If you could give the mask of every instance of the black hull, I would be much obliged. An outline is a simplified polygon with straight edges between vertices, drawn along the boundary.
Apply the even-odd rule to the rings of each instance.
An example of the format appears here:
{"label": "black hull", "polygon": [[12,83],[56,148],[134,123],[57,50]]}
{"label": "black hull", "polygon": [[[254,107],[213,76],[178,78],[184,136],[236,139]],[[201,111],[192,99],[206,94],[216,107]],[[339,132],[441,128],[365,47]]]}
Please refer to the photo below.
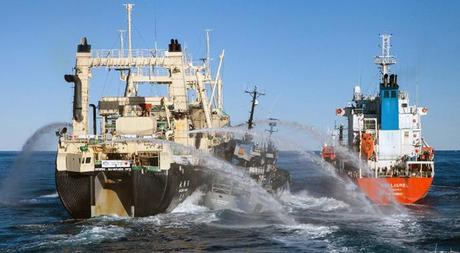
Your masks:
{"label": "black hull", "polygon": [[276,169],[274,172],[270,173],[270,176],[269,183],[273,193],[281,192],[289,189],[289,187],[291,180],[289,172],[283,169]]}
{"label": "black hull", "polygon": [[171,164],[171,168],[167,171],[154,172],[144,171],[128,171],[124,172],[106,171],[87,173],[64,172],[56,171],[56,187],[62,203],[73,218],[89,218],[93,216],[108,214],[103,211],[98,211],[98,189],[108,190],[112,195],[116,195],[116,200],[120,203],[119,208],[128,216],[139,217],[150,216],[170,211],[180,203],[205,181],[203,173],[199,168],[192,166],[187,166],[176,164]]}

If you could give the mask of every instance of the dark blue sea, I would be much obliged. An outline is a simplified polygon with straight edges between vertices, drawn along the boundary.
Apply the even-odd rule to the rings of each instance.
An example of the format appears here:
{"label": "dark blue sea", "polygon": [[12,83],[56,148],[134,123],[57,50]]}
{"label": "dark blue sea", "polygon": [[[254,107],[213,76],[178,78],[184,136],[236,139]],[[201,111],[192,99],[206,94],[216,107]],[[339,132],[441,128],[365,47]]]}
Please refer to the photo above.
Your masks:
{"label": "dark blue sea", "polygon": [[250,214],[229,210],[212,211],[199,204],[202,194],[196,192],[171,213],[142,218],[101,217],[84,220],[72,220],[61,204],[55,188],[54,169],[55,152],[39,152],[24,154],[16,152],[0,152],[0,252],[201,252],[205,251],[226,252],[439,252],[460,252],[460,151],[438,151],[436,159],[436,173],[434,183],[427,197],[417,205],[396,207],[377,207],[370,204],[352,184],[334,177],[311,158],[300,153],[284,152],[280,154],[279,165],[292,173],[291,192],[282,194],[279,198],[284,214],[294,218],[295,224],[285,224],[274,219],[274,213]]}

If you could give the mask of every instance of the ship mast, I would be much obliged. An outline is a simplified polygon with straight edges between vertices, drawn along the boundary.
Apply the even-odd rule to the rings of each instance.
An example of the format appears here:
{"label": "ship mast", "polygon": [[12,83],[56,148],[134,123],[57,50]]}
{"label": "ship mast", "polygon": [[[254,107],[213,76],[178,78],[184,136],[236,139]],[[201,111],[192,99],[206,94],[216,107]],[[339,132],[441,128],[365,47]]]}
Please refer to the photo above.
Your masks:
{"label": "ship mast", "polygon": [[127,11],[128,25],[128,54],[130,58],[132,55],[132,22],[131,15],[132,9],[134,5],[134,4],[133,4],[128,3],[123,5],[125,6]]}
{"label": "ship mast", "polygon": [[[134,4],[132,4],[128,3],[123,5],[126,7],[127,13],[127,19],[128,25],[127,29],[128,35],[128,58],[131,59],[132,57],[132,21],[131,14]],[[122,79],[126,80],[125,97],[130,97],[137,96],[137,88],[132,77],[131,76],[131,71],[129,67],[127,76],[122,75]],[[123,32],[119,32],[121,33],[120,38],[120,43],[123,44]],[[122,49],[121,54],[123,54],[123,50]]]}
{"label": "ship mast", "polygon": [[123,57],[124,55],[124,33],[127,31],[125,30],[120,29],[119,31],[118,29],[119,34],[120,44],[120,56]]}
{"label": "ship mast", "polygon": [[269,138],[270,140],[273,134],[274,133],[279,131],[276,128],[278,119],[274,118],[269,118],[269,129],[265,129],[265,131],[269,133]]}
{"label": "ship mast", "polygon": [[250,116],[248,122],[248,130],[251,130],[254,126],[253,118],[255,109],[255,107],[257,104],[257,98],[266,94],[257,91],[257,87],[256,85],[252,91],[244,91],[249,94],[250,94],[251,98],[252,98]]}
{"label": "ship mast", "polygon": [[380,36],[382,40],[381,45],[381,50],[382,48],[381,54],[380,56],[376,56],[374,63],[380,66],[380,68],[382,77],[383,76],[389,73],[389,66],[395,64],[396,62],[396,58],[390,54],[391,44],[391,34],[381,34]]}

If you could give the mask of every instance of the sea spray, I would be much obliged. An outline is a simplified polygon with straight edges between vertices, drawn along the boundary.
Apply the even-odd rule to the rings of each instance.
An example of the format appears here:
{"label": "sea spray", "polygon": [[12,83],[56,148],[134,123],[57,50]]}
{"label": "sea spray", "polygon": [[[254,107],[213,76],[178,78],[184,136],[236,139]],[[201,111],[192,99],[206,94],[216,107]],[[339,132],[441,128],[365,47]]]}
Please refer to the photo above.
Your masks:
{"label": "sea spray", "polygon": [[[321,143],[326,143],[331,142],[331,137],[319,130],[314,127],[302,124],[298,122],[292,121],[279,120],[276,124],[295,130],[305,133],[310,136],[311,136]],[[356,167],[361,169],[365,175],[372,175],[372,170],[364,160],[358,157],[358,155],[347,147],[339,145],[334,145],[334,151],[341,156],[346,158],[349,161]],[[379,190],[385,198],[388,198],[393,207],[395,207],[398,212],[406,212],[396,200],[394,196],[391,188],[389,184],[382,180],[378,183]],[[270,120],[260,120],[255,123],[270,123]]]}
{"label": "sea spray", "polygon": [[[327,172],[328,175],[342,183],[342,186],[345,187],[345,192],[341,191],[336,193],[346,198],[349,202],[353,202],[354,206],[359,205],[367,212],[378,214],[382,214],[380,207],[372,204],[363,193],[357,190],[357,186],[348,178],[337,175],[334,167],[330,164],[326,162],[317,155],[312,152],[305,151],[305,149],[293,141],[287,141],[283,138],[272,136],[269,139],[276,144],[281,144],[289,149],[297,151],[305,158],[319,166],[321,172]],[[231,133],[242,135],[249,135],[258,140],[267,141],[268,137],[265,132],[261,133],[254,129],[248,130],[240,126],[233,128],[233,127],[198,129],[190,131],[189,133]],[[328,136],[312,126],[308,126],[297,122],[289,121],[285,121],[277,120],[278,125],[284,126],[301,132],[313,137],[317,142],[322,143],[330,141]],[[366,163],[350,150],[347,147],[337,146],[337,153],[350,160],[354,165],[362,168],[364,172],[369,174],[371,170]],[[385,193],[385,196],[389,197],[392,203],[392,207],[399,213],[405,213],[405,211],[397,202],[392,194],[390,186],[384,182],[379,185],[380,190]],[[260,120],[256,123],[261,124],[270,123],[270,120]]]}
{"label": "sea spray", "polygon": [[19,199],[24,199],[25,190],[29,187],[26,186],[41,172],[36,170],[36,166],[32,163],[33,154],[40,148],[40,144],[43,144],[43,138],[54,133],[55,131],[64,127],[69,127],[68,123],[55,122],[44,126],[35,131],[27,140],[24,144],[13,165],[9,170],[9,174],[3,178],[0,184],[0,202],[12,204],[17,203]]}
{"label": "sea spray", "polygon": [[[165,140],[149,139],[150,142],[157,144],[169,146],[175,154],[186,155],[191,155],[193,159],[185,161],[182,159],[178,159],[174,162],[185,164],[190,163],[193,165],[202,167],[207,172],[213,172],[240,185],[250,194],[250,196],[263,206],[262,210],[267,211],[271,213],[284,224],[291,225],[297,224],[297,222],[290,216],[279,202],[256,182],[242,169],[216,157],[209,153],[192,147]],[[136,140],[138,138],[124,138],[116,141]],[[144,141],[146,139],[138,139]]]}
{"label": "sea spray", "polygon": [[174,149],[184,152],[190,152],[196,160],[194,165],[202,166],[213,171],[218,173],[228,179],[232,180],[245,188],[250,194],[250,196],[263,206],[263,210],[271,211],[281,222],[291,225],[296,224],[296,222],[292,217],[285,213],[282,205],[275,199],[246,173],[242,169],[237,167],[206,152],[191,147],[185,146],[172,142],[167,143],[175,148]]}
{"label": "sea spray", "polygon": [[[318,166],[319,170],[318,171],[332,178],[339,183],[339,185],[344,187],[345,189],[336,192],[334,196],[340,195],[341,197],[345,199],[354,206],[360,206],[365,212],[375,213],[379,211],[379,210],[375,208],[361,192],[356,191],[357,187],[349,178],[345,178],[337,175],[335,168],[331,164],[326,162],[313,152],[305,151],[305,149],[299,145],[291,141],[288,141],[283,138],[276,136],[271,136],[270,139],[274,144],[283,146],[291,150],[294,150],[299,153],[301,157]],[[191,134],[198,133],[231,133],[241,135],[251,135],[254,140],[264,141],[268,141],[268,136],[263,132],[259,132],[255,129],[249,130],[239,127],[226,127],[222,128],[197,129],[188,132]]]}

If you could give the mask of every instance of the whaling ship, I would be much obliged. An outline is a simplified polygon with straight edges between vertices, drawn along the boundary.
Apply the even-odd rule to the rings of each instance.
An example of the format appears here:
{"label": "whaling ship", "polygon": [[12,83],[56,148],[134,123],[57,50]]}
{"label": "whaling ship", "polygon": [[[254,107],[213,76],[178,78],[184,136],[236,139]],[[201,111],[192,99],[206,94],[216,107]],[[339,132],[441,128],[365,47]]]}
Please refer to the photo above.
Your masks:
{"label": "whaling ship", "polygon": [[[189,131],[194,129],[211,128],[221,128],[230,124],[230,119],[223,109],[221,70],[224,52],[221,56],[215,77],[211,75],[209,54],[197,65],[186,53],[177,39],[171,39],[168,50],[150,49],[133,49],[131,39],[131,18],[132,4],[126,4],[128,19],[128,49],[124,48],[122,35],[120,42],[120,49],[93,50],[85,37],[77,47],[75,73],[64,76],[66,81],[74,84],[72,132],[65,128],[58,132],[59,140],[56,164],[56,188],[64,206],[74,218],[85,218],[103,215],[136,216],[147,216],[170,211],[175,207],[197,188],[210,182],[208,176],[199,165],[193,165],[191,154],[175,146],[189,147],[211,153],[221,157],[232,157],[227,154],[217,154],[217,152],[235,152],[230,147],[234,147],[229,135],[208,133],[191,135]],[[125,85],[124,96],[101,97],[97,105],[89,104],[89,82],[92,76],[92,69],[118,70],[120,79]],[[167,93],[160,96],[143,96],[137,86],[142,85],[158,85],[167,88]],[[92,110],[92,133],[88,130],[90,106]],[[98,120],[100,124],[100,132],[97,126]],[[215,147],[228,147],[223,149]]]}
{"label": "whaling ship", "polygon": [[[375,96],[366,96],[362,94],[359,85],[354,88],[353,100],[344,108],[335,109],[337,116],[344,116],[347,120],[347,128],[342,124],[336,128],[333,135],[335,140],[332,144],[322,147],[322,157],[333,164],[341,174],[351,177],[365,194],[374,202],[380,204],[388,204],[394,201],[404,204],[411,204],[425,197],[429,190],[435,173],[434,168],[434,149],[430,147],[422,136],[421,117],[427,114],[428,108],[409,104],[409,93],[399,90],[398,76],[389,72],[390,65],[395,64],[396,60],[390,53],[390,34],[382,34],[382,54],[376,57],[375,62],[380,67],[381,75],[379,94]],[[354,161],[340,149],[345,148],[357,154],[364,163]]]}
{"label": "whaling ship", "polygon": [[[278,151],[272,140],[272,134],[277,132],[277,119],[269,118],[269,129],[265,129],[269,133],[264,140],[255,141],[253,136],[250,133],[254,126],[254,115],[258,97],[264,94],[257,91],[257,86],[253,90],[245,92],[251,94],[251,108],[247,125],[247,132],[240,138],[233,137],[231,141],[216,146],[216,150],[222,150],[215,153],[225,155],[224,159],[229,161],[234,165],[240,168],[266,191],[274,195],[289,189],[290,175],[286,170],[281,169],[277,167]],[[245,185],[240,185],[236,182],[220,177],[214,177],[209,184],[205,196],[205,205],[212,209],[234,209],[252,212],[256,212],[263,211],[264,203],[259,203],[259,200],[247,189]]]}

